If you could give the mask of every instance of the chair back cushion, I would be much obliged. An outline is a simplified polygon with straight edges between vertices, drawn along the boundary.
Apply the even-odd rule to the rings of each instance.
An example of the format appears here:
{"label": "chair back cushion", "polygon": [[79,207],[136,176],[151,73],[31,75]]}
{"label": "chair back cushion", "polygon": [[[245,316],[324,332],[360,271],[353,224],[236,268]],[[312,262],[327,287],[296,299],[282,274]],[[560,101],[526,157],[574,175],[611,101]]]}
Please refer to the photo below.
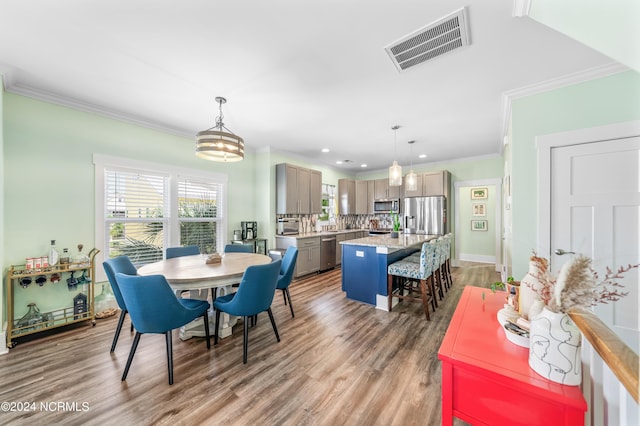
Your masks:
{"label": "chair back cushion", "polygon": [[117,302],[121,310],[127,310],[126,305],[124,302],[121,292],[115,277],[116,272],[128,275],[137,275],[137,270],[130,260],[128,256],[120,256],[115,258],[109,259],[103,262],[103,267],[110,283]]}
{"label": "chair back cushion", "polygon": [[237,292],[231,300],[227,302],[214,301],[214,306],[219,309],[232,315],[241,316],[253,316],[268,309],[272,303],[281,266],[281,259],[267,264],[250,266],[246,270],[239,285]]}
{"label": "chair back cushion", "polygon": [[174,247],[170,247],[166,249],[166,259],[169,259],[177,257],[187,256],[200,254],[200,248],[196,245],[190,245],[188,246]]}
{"label": "chair back cushion", "polygon": [[224,251],[225,253],[236,252],[253,253],[253,245],[249,244],[226,244]]}
{"label": "chair back cushion", "polygon": [[164,276],[160,275],[140,276],[134,276],[117,273],[116,278],[133,324],[136,330],[142,333],[162,333],[182,326],[203,315],[205,310],[209,309],[209,303],[205,301],[196,301],[202,303],[186,304],[181,303],[171,289]]}
{"label": "chair back cushion", "polygon": [[424,242],[422,248],[420,258],[420,270],[421,276],[425,278],[432,274],[434,270],[434,262],[436,257],[436,253],[437,247],[433,244],[429,242]]}
{"label": "chair back cushion", "polygon": [[291,283],[297,259],[298,251],[298,247],[290,246],[286,251],[284,256],[282,260],[281,268],[278,279],[277,288],[281,290],[286,289]]}

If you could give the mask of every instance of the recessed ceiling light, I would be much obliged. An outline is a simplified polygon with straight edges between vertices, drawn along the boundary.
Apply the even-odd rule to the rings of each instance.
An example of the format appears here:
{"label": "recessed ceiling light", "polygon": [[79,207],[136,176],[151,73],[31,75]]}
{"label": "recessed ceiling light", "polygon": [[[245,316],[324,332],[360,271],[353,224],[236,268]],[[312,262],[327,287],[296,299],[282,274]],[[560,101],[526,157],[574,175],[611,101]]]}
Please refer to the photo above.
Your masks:
{"label": "recessed ceiling light", "polygon": [[336,164],[340,165],[344,163],[340,160],[339,160],[335,162],[337,163]]}
{"label": "recessed ceiling light", "polygon": [[421,154],[420,153],[419,158],[426,158],[427,156],[427,154]]}
{"label": "recessed ceiling light", "polygon": [[330,152],[330,149],[326,148],[323,148],[321,151],[321,152],[326,153]]}
{"label": "recessed ceiling light", "polygon": [[366,168],[367,166],[367,164],[361,164],[361,166],[359,167]]}

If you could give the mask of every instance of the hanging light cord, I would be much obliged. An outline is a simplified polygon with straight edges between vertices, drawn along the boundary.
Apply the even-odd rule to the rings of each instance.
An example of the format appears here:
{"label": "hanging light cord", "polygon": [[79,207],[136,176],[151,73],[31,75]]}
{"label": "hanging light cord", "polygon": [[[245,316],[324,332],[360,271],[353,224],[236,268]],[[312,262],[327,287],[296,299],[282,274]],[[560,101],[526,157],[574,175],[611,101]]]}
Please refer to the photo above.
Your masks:
{"label": "hanging light cord", "polygon": [[412,149],[413,143],[416,141],[411,141],[409,142],[410,146],[410,171],[412,171],[412,157],[413,159]]}
{"label": "hanging light cord", "polygon": [[398,125],[396,125],[392,127],[392,130],[394,130],[394,158],[397,158],[397,130],[401,127]]}

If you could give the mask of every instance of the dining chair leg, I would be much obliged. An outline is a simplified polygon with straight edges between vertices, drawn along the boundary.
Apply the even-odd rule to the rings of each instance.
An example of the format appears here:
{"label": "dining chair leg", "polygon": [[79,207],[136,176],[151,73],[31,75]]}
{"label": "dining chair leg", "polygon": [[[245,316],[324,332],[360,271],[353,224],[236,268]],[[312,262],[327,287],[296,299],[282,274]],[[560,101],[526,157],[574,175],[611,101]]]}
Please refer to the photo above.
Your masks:
{"label": "dining chair leg", "polygon": [[205,328],[205,333],[207,349],[210,349],[210,332],[208,316],[208,311],[205,311],[203,315],[204,326]]}
{"label": "dining chair leg", "polygon": [[280,342],[280,338],[279,335],[275,321],[271,308],[269,307],[267,311],[273,328],[275,334],[278,342]]}
{"label": "dining chair leg", "polygon": [[393,287],[393,276],[389,274],[387,276],[387,282],[388,302],[388,311],[390,312],[392,311],[392,307]]}
{"label": "dining chair leg", "polygon": [[136,332],[128,358],[121,380],[121,381],[125,381],[134,356],[136,350],[140,339],[141,333],[137,332]]}
{"label": "dining chair leg", "polygon": [[283,298],[285,306],[287,305],[287,300],[285,292],[286,289],[282,289]]}
{"label": "dining chair leg", "polygon": [[244,323],[243,344],[243,364],[247,363],[248,341],[249,318],[249,317],[245,316],[244,319]]}
{"label": "dining chair leg", "polygon": [[211,303],[215,302],[215,301],[217,297],[217,288],[213,287],[211,289],[211,293],[212,301]]}
{"label": "dining chair leg", "polygon": [[218,334],[219,326],[220,312],[217,308],[215,311],[215,321],[214,340],[214,345],[217,345],[218,341]]}
{"label": "dining chair leg", "polygon": [[[294,312],[292,305],[290,293],[288,288],[287,288],[283,290],[283,292],[286,296],[286,299],[288,299],[290,309],[292,317],[295,317]],[[285,304],[286,306],[286,303]]]}
{"label": "dining chair leg", "polygon": [[170,330],[165,333],[166,341],[167,362],[168,366],[168,373],[169,385],[173,385],[173,369],[172,346],[172,331]]}
{"label": "dining chair leg", "polygon": [[117,342],[123,325],[127,312],[126,310],[121,310],[121,312],[115,332],[110,352],[114,352],[116,347]]}

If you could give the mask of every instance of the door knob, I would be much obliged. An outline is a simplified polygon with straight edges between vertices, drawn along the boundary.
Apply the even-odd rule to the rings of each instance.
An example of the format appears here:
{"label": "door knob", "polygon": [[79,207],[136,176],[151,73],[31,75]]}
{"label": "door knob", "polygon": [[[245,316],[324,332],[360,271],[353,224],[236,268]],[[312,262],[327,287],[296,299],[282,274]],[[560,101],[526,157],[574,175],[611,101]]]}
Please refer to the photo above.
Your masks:
{"label": "door knob", "polygon": [[556,249],[554,253],[557,255],[574,254],[576,253],[571,251],[566,251],[562,249]]}

